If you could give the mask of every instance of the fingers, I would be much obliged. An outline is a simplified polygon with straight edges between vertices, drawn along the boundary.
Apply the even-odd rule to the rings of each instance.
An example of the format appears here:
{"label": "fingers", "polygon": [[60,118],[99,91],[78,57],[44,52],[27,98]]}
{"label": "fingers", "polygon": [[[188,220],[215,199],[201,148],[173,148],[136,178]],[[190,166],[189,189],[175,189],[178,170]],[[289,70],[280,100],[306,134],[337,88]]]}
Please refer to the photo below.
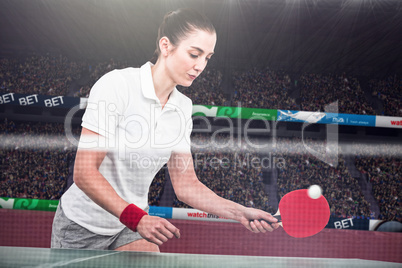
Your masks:
{"label": "fingers", "polygon": [[271,226],[271,228],[272,226],[274,230],[280,227],[281,226],[279,222],[270,224]]}
{"label": "fingers", "polygon": [[268,213],[264,213],[260,219],[265,221],[271,224],[279,222],[278,221],[278,219],[273,216],[272,215]]}
{"label": "fingers", "polygon": [[271,232],[276,229],[280,226],[277,219],[275,217],[268,213],[264,211],[256,209],[247,209],[245,213],[245,218],[249,220],[246,221],[242,223],[244,224],[246,228],[255,233],[262,233]]}
{"label": "fingers", "polygon": [[250,221],[250,227],[252,232],[257,233],[261,233],[272,232],[275,228],[276,230],[277,226],[276,228],[272,225],[263,220],[252,220],[254,221]]}
{"label": "fingers", "polygon": [[149,216],[144,216],[142,220],[138,224],[137,230],[143,238],[150,242],[157,244],[159,246],[171,239],[175,237],[180,238],[180,230],[168,221],[164,219],[159,217]]}
{"label": "fingers", "polygon": [[169,222],[168,221],[169,225],[166,226],[167,230],[177,238],[180,238],[180,230],[174,226],[174,225]]}
{"label": "fingers", "polygon": [[155,231],[156,229],[155,237],[156,235],[159,239],[160,240],[164,242],[167,242],[168,239],[171,239],[175,237],[178,238],[180,238],[180,233],[178,228],[177,228],[173,225],[170,222],[166,221],[167,224],[163,226],[156,226]]}

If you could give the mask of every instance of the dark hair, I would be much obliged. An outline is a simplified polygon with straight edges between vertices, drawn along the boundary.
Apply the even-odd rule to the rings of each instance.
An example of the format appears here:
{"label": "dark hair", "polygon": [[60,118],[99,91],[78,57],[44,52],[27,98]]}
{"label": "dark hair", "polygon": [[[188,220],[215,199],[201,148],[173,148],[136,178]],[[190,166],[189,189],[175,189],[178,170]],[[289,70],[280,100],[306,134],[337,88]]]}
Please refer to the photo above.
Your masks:
{"label": "dark hair", "polygon": [[215,33],[216,31],[211,21],[205,15],[201,14],[194,10],[188,8],[185,8],[174,11],[168,12],[164,17],[163,21],[160,26],[158,32],[158,36],[156,42],[156,49],[153,56],[151,60],[152,64],[156,62],[160,54],[159,41],[162,37],[166,36],[169,40],[175,47],[192,32],[197,29],[207,31],[211,33]]}

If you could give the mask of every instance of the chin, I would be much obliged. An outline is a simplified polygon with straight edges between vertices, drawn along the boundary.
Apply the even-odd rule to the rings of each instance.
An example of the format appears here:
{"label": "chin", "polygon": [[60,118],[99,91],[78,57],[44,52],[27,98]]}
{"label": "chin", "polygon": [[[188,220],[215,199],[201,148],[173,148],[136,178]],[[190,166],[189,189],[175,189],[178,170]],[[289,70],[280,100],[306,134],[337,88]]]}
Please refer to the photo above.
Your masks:
{"label": "chin", "polygon": [[190,87],[192,85],[193,81],[188,81],[178,84],[182,86],[185,87]]}

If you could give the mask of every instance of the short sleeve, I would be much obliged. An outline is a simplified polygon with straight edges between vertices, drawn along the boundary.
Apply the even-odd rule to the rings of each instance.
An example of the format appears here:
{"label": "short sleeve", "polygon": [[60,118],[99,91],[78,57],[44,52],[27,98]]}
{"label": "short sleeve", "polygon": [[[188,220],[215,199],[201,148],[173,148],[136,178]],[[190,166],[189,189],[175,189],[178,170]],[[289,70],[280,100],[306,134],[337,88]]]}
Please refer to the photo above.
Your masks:
{"label": "short sleeve", "polygon": [[118,70],[114,70],[101,77],[94,85],[91,90],[87,103],[86,109],[82,119],[82,126],[103,136],[115,136],[117,126],[122,119],[125,110],[127,106],[128,96],[128,87],[124,77],[120,74]]}

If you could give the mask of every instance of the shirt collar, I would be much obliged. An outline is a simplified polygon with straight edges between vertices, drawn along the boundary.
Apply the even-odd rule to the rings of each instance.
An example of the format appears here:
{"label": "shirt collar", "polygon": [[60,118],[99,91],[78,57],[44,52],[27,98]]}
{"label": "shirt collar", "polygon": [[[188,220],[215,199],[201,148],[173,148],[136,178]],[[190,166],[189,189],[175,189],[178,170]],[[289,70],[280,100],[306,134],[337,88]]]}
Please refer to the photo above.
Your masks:
{"label": "shirt collar", "polygon": [[[156,95],[152,77],[151,66],[154,65],[150,62],[148,62],[143,65],[142,65],[140,69],[141,83],[141,87],[144,97],[154,100],[157,103],[159,103],[159,100]],[[172,104],[170,105],[166,105],[165,108],[173,109],[171,108],[174,107],[178,108],[179,104],[179,96],[177,88],[175,87],[169,97],[167,104]]]}

